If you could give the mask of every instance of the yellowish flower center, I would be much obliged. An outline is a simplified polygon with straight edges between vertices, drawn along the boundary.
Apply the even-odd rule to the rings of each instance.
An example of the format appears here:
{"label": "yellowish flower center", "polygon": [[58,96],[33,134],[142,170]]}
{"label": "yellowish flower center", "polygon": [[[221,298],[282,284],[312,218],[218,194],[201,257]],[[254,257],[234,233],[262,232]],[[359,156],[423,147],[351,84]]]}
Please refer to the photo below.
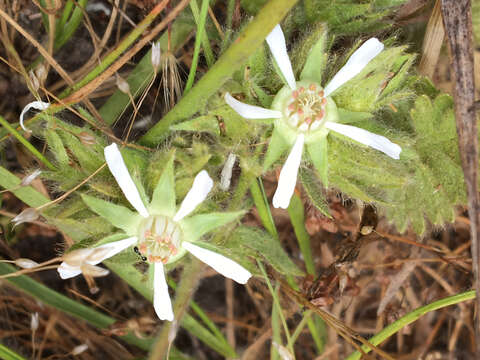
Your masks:
{"label": "yellowish flower center", "polygon": [[169,217],[156,215],[158,216],[151,216],[144,220],[140,227],[138,238],[138,249],[141,255],[145,257],[148,262],[160,262],[166,264],[171,256],[176,255],[181,242],[181,230],[177,224]]}
{"label": "yellowish flower center", "polygon": [[302,132],[306,132],[310,130],[315,130],[322,126],[325,120],[325,116],[327,101],[323,90],[316,83],[312,83],[307,87],[301,86],[297,89],[291,92],[291,97],[285,102],[284,114],[289,126],[297,129]]}

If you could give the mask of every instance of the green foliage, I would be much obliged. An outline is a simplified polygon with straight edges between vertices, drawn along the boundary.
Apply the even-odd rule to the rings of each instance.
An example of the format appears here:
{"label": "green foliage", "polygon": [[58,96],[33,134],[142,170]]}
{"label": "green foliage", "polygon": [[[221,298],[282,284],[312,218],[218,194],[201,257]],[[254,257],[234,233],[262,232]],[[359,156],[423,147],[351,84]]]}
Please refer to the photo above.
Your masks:
{"label": "green foliage", "polygon": [[[445,222],[454,220],[453,206],[466,201],[466,195],[460,162],[454,116],[453,101],[448,95],[440,95],[432,101],[426,96],[419,97],[410,113],[413,125],[416,142],[414,147],[418,156],[408,163],[411,175],[407,180],[403,189],[391,192],[387,198],[387,212],[394,220],[401,231],[405,229],[406,223],[404,219],[410,219],[417,233],[422,233],[425,227],[424,220],[424,214],[432,223],[440,225]],[[398,206],[392,206],[395,202]]]}
{"label": "green foliage", "polygon": [[297,276],[303,275],[303,272],[295,265],[282,248],[279,241],[264,231],[257,228],[244,226],[239,226],[234,230],[225,246],[233,250],[245,252],[245,254],[259,259],[263,259],[277,271],[283,274]]}
{"label": "green foliage", "polygon": [[[290,19],[286,19],[295,24],[295,28],[304,28],[311,24],[322,22],[327,23],[335,34],[346,34],[350,35],[371,32],[386,29],[391,26],[388,20],[388,16],[397,8],[407,0],[376,0],[368,2],[359,0],[306,0],[299,3],[290,14]],[[251,14],[256,14],[266,2],[265,0],[242,0],[241,4],[244,10]]]}

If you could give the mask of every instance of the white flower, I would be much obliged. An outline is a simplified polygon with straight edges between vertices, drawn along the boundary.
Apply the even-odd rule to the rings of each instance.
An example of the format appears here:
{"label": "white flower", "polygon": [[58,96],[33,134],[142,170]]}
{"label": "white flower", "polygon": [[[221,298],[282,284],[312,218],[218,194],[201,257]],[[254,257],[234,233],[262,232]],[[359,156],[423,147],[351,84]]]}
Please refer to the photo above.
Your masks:
{"label": "white flower", "polygon": [[225,102],[243,117],[250,119],[276,119],[275,126],[281,130],[287,128],[287,132],[295,134],[288,141],[294,145],[281,171],[276,192],[273,199],[274,207],[287,208],[294,190],[304,145],[326,135],[330,130],[348,137],[360,143],[378,150],[395,159],[399,159],[401,148],[384,137],[353,126],[336,123],[337,118],[335,105],[330,96],[336,90],[363,70],[367,64],[383,50],[384,46],[378,39],[372,38],[367,41],[351,55],[347,62],[326,86],[323,91],[318,83],[303,81],[296,82],[290,61],[287,52],[285,39],[281,28],[278,24],[266,39],[272,54],[288,85],[279,91],[272,105],[273,109],[267,109],[243,103],[233,98],[229,93],[225,93]]}
{"label": "white flower", "polygon": [[152,42],[151,55],[151,60],[152,66],[154,69],[155,73],[157,72],[160,66],[161,62],[161,49],[160,42],[154,42],[153,44]]}
{"label": "white flower", "polygon": [[20,125],[24,131],[29,131],[24,125],[24,115],[31,109],[41,110],[42,111],[47,109],[50,105],[48,102],[37,101],[33,101],[25,106],[22,111],[20,115],[19,122]]}
{"label": "white flower", "polygon": [[[224,256],[194,244],[193,241],[215,228],[235,219],[241,213],[224,213],[202,214],[186,218],[201,203],[205,200],[213,186],[213,181],[205,170],[197,174],[191,187],[177,212],[176,209],[173,176],[173,158],[167,165],[154,192],[151,203],[146,207],[116,144],[104,148],[107,165],[130,204],[137,210],[138,214],[118,205],[114,205],[84,195],[84,200],[90,208],[104,217],[114,225],[123,229],[130,237],[126,239],[107,243],[94,248],[80,249],[84,253],[74,254],[70,260],[68,254],[58,269],[60,276],[64,279],[79,275],[83,271],[82,266],[97,264],[136,244],[138,252],[154,267],[153,291],[154,295],[153,304],[158,317],[163,320],[173,321],[174,316],[165,276],[164,264],[175,261],[187,251],[225,276],[245,285],[251,276],[250,272],[235,262]],[[106,212],[106,206],[112,206],[119,210],[118,214]],[[126,212],[133,219],[120,219]]]}

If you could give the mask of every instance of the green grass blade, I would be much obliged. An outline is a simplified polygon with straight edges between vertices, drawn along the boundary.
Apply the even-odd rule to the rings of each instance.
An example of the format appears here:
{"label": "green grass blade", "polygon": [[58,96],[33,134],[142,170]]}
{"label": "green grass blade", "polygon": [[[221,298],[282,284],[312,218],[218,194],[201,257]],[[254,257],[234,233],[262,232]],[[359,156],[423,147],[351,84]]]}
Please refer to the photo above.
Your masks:
{"label": "green grass blade", "polygon": [[294,194],[291,199],[289,207],[287,209],[299,244],[300,250],[303,256],[305,263],[306,268],[308,273],[315,276],[315,268],[312,255],[310,243],[310,237],[305,228],[305,224],[304,209],[302,201],[298,195]]}
{"label": "green grass blade", "polygon": [[2,344],[0,344],[0,358],[4,360],[26,360],[26,359],[12,350]]}
{"label": "green grass blade", "polygon": [[[197,26],[197,30],[195,42],[194,51],[191,68],[188,77],[184,90],[185,95],[191,88],[193,84],[195,78],[198,61],[200,52],[200,48],[205,32],[205,26],[209,2],[209,0],[202,0],[202,4],[198,21]],[[191,5],[192,12],[196,5],[196,4],[195,0],[192,0]],[[192,1],[195,4],[195,5],[192,5]]]}
{"label": "green grass blade", "polygon": [[[388,338],[396,333],[406,326],[414,322],[421,317],[432,311],[433,311],[469,300],[475,299],[475,291],[473,290],[444,298],[419,308],[409,313],[386,327],[377,334],[368,340],[372,344],[376,346],[380,344]],[[358,360],[361,358],[361,354],[357,351],[348,356],[347,360]],[[365,345],[361,347],[366,354],[372,350]]]}

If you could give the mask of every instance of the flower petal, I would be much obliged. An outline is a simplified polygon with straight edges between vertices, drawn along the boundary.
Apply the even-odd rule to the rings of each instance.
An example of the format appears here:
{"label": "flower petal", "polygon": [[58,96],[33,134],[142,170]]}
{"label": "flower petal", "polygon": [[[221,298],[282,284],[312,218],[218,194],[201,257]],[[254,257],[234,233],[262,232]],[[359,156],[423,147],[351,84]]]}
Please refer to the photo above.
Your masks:
{"label": "flower petal", "polygon": [[26,105],[23,109],[20,115],[19,122],[19,123],[21,127],[24,131],[28,131],[28,130],[24,125],[24,115],[31,109],[41,110],[42,111],[48,108],[51,105],[47,102],[37,101],[33,101]]}
{"label": "flower petal", "polygon": [[324,89],[325,97],[328,96],[345,83],[354,77],[363,70],[364,67],[384,49],[384,45],[376,38],[370,38],[352,54],[346,63],[333,78]]}
{"label": "flower petal", "polygon": [[273,198],[273,206],[276,208],[288,208],[291,196],[293,195],[297,179],[298,171],[302,157],[304,141],[304,134],[298,135],[295,143],[280,173],[277,188]]}
{"label": "flower petal", "polygon": [[149,216],[148,212],[131,177],[121,154],[116,144],[112,142],[112,144],[104,148],[104,153],[107,164],[111,172],[121,189],[127,199],[135,209],[139,212],[141,216],[145,217]]}
{"label": "flower petal", "polygon": [[178,211],[172,220],[179,221],[183,218],[189,214],[201,203],[205,200],[208,194],[211,190],[213,186],[213,181],[205,170],[198,173],[194,180],[192,187],[187,194],[184,199]]}
{"label": "flower petal", "polygon": [[174,315],[171,301],[166,280],[165,281],[164,267],[162,263],[153,263],[154,269],[154,294],[153,303],[155,311],[157,316],[162,320],[174,321]]}
{"label": "flower petal", "polygon": [[81,272],[80,267],[71,266],[64,262],[63,261],[57,269],[58,272],[61,278],[65,280],[76,276],[80,274],[81,274]]}
{"label": "flower petal", "polygon": [[233,169],[237,157],[234,153],[230,153],[228,156],[221,173],[220,188],[224,191],[228,191],[228,190],[230,186]]}
{"label": "flower petal", "polygon": [[138,240],[137,237],[131,237],[126,239],[115,241],[96,247],[92,253],[87,257],[86,262],[91,265],[96,265],[128,248],[129,247],[137,243]]}
{"label": "flower petal", "polygon": [[250,272],[234,261],[224,256],[214,252],[185,241],[184,240],[182,247],[203,262],[210,266],[222,275],[235,281],[241,284],[245,284],[249,279],[252,276]]}
{"label": "flower petal", "polygon": [[326,122],[325,127],[331,130],[341,134],[350,138],[356,141],[380,151],[384,153],[390,157],[394,159],[399,159],[400,154],[402,150],[400,146],[396,144],[391,142],[390,140],[383,136],[375,134],[363,129],[353,126],[329,122]]}
{"label": "flower petal", "polygon": [[272,54],[276,62],[289,86],[292,90],[296,88],[296,82],[292,67],[287,51],[285,38],[282,30],[280,25],[276,25],[272,32],[265,38],[268,44]]}
{"label": "flower petal", "polygon": [[227,92],[224,97],[225,100],[228,105],[241,116],[248,119],[263,119],[280,118],[282,115],[280,111],[272,110],[252,105],[246,104],[237,100],[233,97]]}

